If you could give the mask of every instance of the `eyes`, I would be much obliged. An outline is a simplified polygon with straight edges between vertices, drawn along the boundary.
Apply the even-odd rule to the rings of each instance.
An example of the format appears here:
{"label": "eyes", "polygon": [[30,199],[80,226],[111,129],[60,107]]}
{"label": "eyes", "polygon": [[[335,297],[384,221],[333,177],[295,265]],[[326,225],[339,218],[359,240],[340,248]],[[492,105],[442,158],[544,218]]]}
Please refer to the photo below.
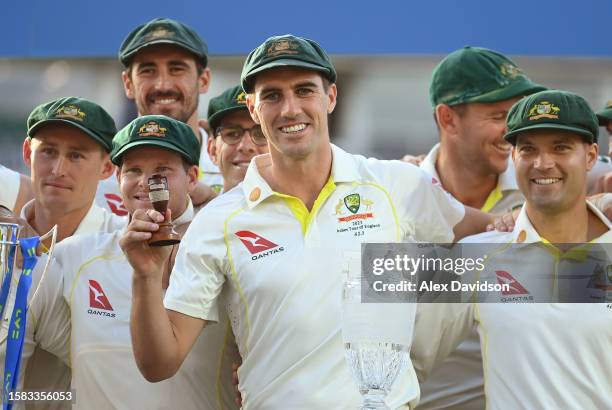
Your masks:
{"label": "eyes", "polygon": [[[157,66],[153,65],[143,65],[139,66],[136,72],[138,76],[147,77],[155,76],[159,71]],[[168,66],[168,74],[176,76],[181,75],[189,71],[189,66],[185,64],[177,64],[179,63]]]}
{"label": "eyes", "polygon": [[[43,157],[51,159],[56,157],[60,155],[59,151],[53,147],[41,147],[40,151]],[[82,153],[78,151],[68,151],[65,155],[69,160],[75,162],[86,159],[86,156]]]}
{"label": "eyes", "polygon": [[[273,90],[269,91],[265,91],[260,95],[261,100],[268,102],[275,102],[279,101],[282,97],[282,93],[280,91]],[[315,87],[309,86],[301,86],[294,89],[294,92],[296,96],[304,98],[308,97],[316,93]]]}
{"label": "eyes", "polygon": [[[136,166],[130,167],[125,167],[124,165],[122,172],[123,174],[127,174],[133,176],[139,176],[143,174],[144,172],[141,167]],[[168,174],[172,171],[172,168],[165,166],[159,165],[161,166],[156,167],[152,172],[152,174],[160,174],[164,176]]]}
{"label": "eyes", "polygon": [[[557,143],[552,146],[552,152],[557,153],[566,153],[572,151],[573,147],[571,145],[563,143]],[[521,145],[517,148],[519,153],[523,155],[533,154],[538,151],[534,145],[524,144],[526,145]]]}

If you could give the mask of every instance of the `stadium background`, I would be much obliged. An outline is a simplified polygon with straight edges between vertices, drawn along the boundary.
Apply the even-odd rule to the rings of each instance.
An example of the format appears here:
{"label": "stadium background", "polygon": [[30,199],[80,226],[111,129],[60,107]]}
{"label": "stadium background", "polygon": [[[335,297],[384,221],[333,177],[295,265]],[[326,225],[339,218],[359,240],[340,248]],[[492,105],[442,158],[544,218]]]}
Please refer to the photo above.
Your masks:
{"label": "stadium background", "polygon": [[[200,97],[200,116],[204,118],[209,99],[239,81],[240,71],[245,55],[270,35],[290,33],[316,39],[331,55],[339,73],[339,105],[331,121],[333,141],[352,152],[384,158],[399,158],[405,153],[424,153],[438,140],[428,97],[428,83],[432,70],[445,54],[465,45],[488,47],[511,56],[532,79],[549,87],[565,89],[582,94],[597,111],[612,95],[612,42],[609,35],[612,2],[608,0],[491,2],[480,0],[423,2],[405,1],[353,2],[321,0],[299,2],[281,1],[152,1],[58,2],[34,0],[26,2],[9,2],[3,5],[4,15],[0,40],[0,164],[27,173],[21,157],[21,144],[25,135],[25,119],[35,105],[64,95],[77,95],[97,101],[112,114],[120,128],[136,115],[133,103],[125,98],[120,79],[121,66],[116,57],[121,40],[137,25],[160,16],[175,18],[193,27],[209,45],[212,81],[209,93]],[[607,138],[600,138],[602,151],[607,152]]]}

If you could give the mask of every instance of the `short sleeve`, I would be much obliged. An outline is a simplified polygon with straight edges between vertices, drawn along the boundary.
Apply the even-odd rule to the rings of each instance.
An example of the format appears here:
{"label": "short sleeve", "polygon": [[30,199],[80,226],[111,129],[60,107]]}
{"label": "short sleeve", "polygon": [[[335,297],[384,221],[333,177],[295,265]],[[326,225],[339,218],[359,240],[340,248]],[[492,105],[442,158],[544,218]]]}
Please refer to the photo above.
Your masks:
{"label": "short sleeve", "polygon": [[0,185],[3,187],[0,190],[0,204],[12,210],[14,209],[20,187],[20,174],[10,169],[0,165]]}
{"label": "short sleeve", "polygon": [[401,219],[407,234],[420,242],[451,243],[454,239],[453,227],[462,220],[465,214],[465,207],[441,187],[441,185],[426,172],[415,167],[409,167],[407,178],[400,206]]}
{"label": "short sleeve", "polygon": [[208,214],[205,207],[195,218],[181,241],[173,270],[170,277],[170,283],[164,299],[165,308],[190,316],[214,322],[218,321],[218,298],[225,281],[224,268],[225,268],[226,250],[223,232],[222,228],[214,229],[221,224]]}

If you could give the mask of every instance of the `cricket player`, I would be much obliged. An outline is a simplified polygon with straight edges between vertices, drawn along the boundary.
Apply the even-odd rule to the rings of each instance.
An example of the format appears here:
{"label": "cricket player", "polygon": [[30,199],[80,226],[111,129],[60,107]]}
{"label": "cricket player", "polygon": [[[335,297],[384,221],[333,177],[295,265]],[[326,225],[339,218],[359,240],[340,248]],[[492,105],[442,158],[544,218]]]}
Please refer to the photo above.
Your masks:
{"label": "cricket player", "polygon": [[[505,120],[510,107],[523,96],[546,89],[542,85],[534,84],[514,62],[498,52],[483,48],[467,46],[451,53],[442,60],[434,70],[430,84],[430,96],[440,140],[420,163],[420,167],[430,173],[452,195],[462,203],[491,213],[502,214],[521,206],[524,199],[517,186],[513,167],[508,167],[511,145],[503,139],[506,127]],[[451,408],[458,410],[484,409],[484,395],[479,340],[475,328],[470,338],[462,343],[425,383],[421,384],[421,397],[418,408],[425,410]]]}
{"label": "cricket player", "polygon": [[[217,295],[223,294],[243,362],[239,370],[239,385],[245,409],[320,408],[348,408],[357,406],[361,398],[344,361],[340,316],[341,271],[345,252],[359,251],[362,242],[387,242],[414,239],[446,242],[484,228],[491,218],[454,200],[425,173],[414,166],[396,161],[382,161],[354,156],[329,143],[328,117],[336,105],[336,72],[326,52],[314,41],[291,35],[271,37],[249,54],[240,77],[252,118],[261,127],[269,143],[270,154],[256,157],[250,164],[242,184],[212,201],[194,220],[183,240],[164,301],[161,292],[164,261],[169,250],[147,248],[145,242],[163,216],[150,210],[143,220],[133,219],[120,242],[133,268],[132,342],[138,367],[149,381],[161,381],[175,374],[203,328],[217,321],[220,308]],[[388,396],[388,404],[394,408],[417,402],[418,386],[411,366]]]}
{"label": "cricket player", "polygon": [[586,200],[586,178],[597,159],[597,119],[583,97],[567,92],[550,90],[533,94],[514,105],[508,115],[505,139],[513,145],[512,154],[518,185],[526,200],[512,232],[492,232],[465,238],[462,243],[501,243],[500,251],[490,258],[485,269],[513,284],[511,297],[496,297],[497,303],[479,303],[458,305],[420,305],[411,355],[418,371],[423,378],[473,326],[477,326],[482,348],[487,409],[524,408],[559,409],[590,408],[612,408],[612,383],[609,376],[612,365],[609,355],[602,354],[612,341],[610,303],[574,304],[545,303],[515,304],[513,298],[532,298],[538,289],[534,284],[543,273],[553,273],[574,265],[583,245],[566,252],[552,244],[585,243],[609,243],[612,239],[612,226],[607,218]]}
{"label": "cricket player", "polygon": [[212,132],[212,137],[208,142],[208,152],[212,161],[220,170],[224,180],[223,192],[227,192],[244,180],[247,168],[255,155],[268,153],[268,147],[267,140],[260,126],[254,122],[249,113],[246,103],[246,94],[239,85],[226,90],[220,95],[210,100],[208,111],[208,122]]}
{"label": "cricket player", "polygon": [[[206,44],[193,29],[178,21],[167,18],[157,18],[138,26],[130,32],[121,44],[118,55],[123,66],[122,79],[126,96],[135,102],[139,116],[146,115],[164,115],[189,124],[202,144],[202,151],[200,157],[201,184],[192,192],[192,198],[196,206],[202,206],[211,199],[222,187],[223,181],[219,170],[211,161],[207,153],[207,133],[198,126],[198,112],[199,94],[207,92],[210,81],[210,70],[207,66],[208,60]],[[122,203],[116,178],[112,177],[100,182],[97,199],[118,215],[127,215],[128,211]]]}
{"label": "cricket player", "polygon": [[[151,385],[138,371],[132,351],[129,323],[132,300],[132,278],[124,273],[131,269],[119,246],[119,240],[123,234],[122,230],[112,233],[104,233],[73,238],[58,245],[47,278],[42,284],[44,304],[33,306],[33,310],[44,311],[62,303],[69,306],[69,314],[52,318],[41,326],[53,329],[71,326],[71,334],[46,332],[49,344],[69,346],[72,375],[72,387],[77,393],[76,408],[171,409],[235,409],[234,393],[231,381],[232,363],[240,361],[227,318],[224,314],[218,323],[196,340],[180,371],[173,377],[161,383]],[[185,123],[163,116],[142,116],[131,122],[114,137],[111,159],[118,168],[118,180],[125,206],[133,217],[139,212],[153,208],[149,199],[148,178],[157,173],[167,178],[169,194],[168,210],[178,231],[184,232],[195,213],[189,194],[197,185],[200,145],[191,128]],[[173,254],[164,263],[163,291],[172,280],[170,273],[177,245],[167,247]]]}
{"label": "cricket player", "polygon": [[156,18],[137,27],[129,33],[120,46],[119,59],[125,68],[121,75],[126,96],[135,102],[139,115],[165,115],[190,125],[202,145],[200,160],[201,181],[219,192],[223,185],[222,175],[207,153],[208,135],[198,124],[198,113],[199,95],[208,92],[211,73],[208,67],[208,52],[207,45],[193,29],[178,21],[167,18]]}
{"label": "cricket player", "polygon": [[[58,242],[71,236],[99,232],[112,232],[125,226],[125,220],[106,211],[94,203],[94,197],[99,180],[106,178],[114,169],[109,157],[112,138],[116,132],[115,123],[109,114],[100,106],[90,101],[74,97],[65,97],[40,105],[33,110],[27,121],[28,136],[24,141],[23,152],[24,161],[30,169],[34,198],[22,208],[21,217],[40,235],[47,233],[56,224],[58,228]],[[44,311],[35,316],[29,312],[22,358],[22,368],[27,368],[30,357],[35,354],[28,371],[25,388],[49,391],[64,391],[68,389],[70,378],[69,369],[52,356],[35,347],[39,345],[42,349],[53,350],[57,347],[39,343],[46,336],[38,324],[61,312],[63,306],[58,306],[58,311],[50,310]],[[9,317],[14,301],[16,286],[16,282],[9,294],[1,329],[1,358],[4,363]],[[40,270],[35,270],[33,276],[33,290],[38,285]],[[69,328],[56,328],[55,332],[69,334]],[[65,358],[64,352],[56,351],[60,358]],[[39,261],[40,268],[45,262]],[[22,380],[25,372],[21,371]]]}

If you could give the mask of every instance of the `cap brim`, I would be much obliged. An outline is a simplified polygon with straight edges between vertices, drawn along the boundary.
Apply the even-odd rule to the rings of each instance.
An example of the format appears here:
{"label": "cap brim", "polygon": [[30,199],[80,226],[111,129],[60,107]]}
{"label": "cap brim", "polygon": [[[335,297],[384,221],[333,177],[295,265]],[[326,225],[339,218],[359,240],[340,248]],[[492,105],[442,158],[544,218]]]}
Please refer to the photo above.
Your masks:
{"label": "cap brim", "polygon": [[591,141],[596,141],[596,137],[590,132],[582,128],[568,126],[559,124],[545,123],[538,123],[540,124],[535,124],[515,130],[504,135],[504,139],[514,145],[516,141],[517,135],[527,132],[532,131],[549,129],[554,130],[558,130],[576,133],[577,134],[591,138]]}
{"label": "cap brim", "polygon": [[245,104],[241,106],[237,106],[228,108],[218,111],[212,116],[208,119],[211,132],[214,134],[215,130],[226,115],[231,114],[231,113],[244,110],[248,112],[248,108]]}
{"label": "cap brim", "polygon": [[76,122],[67,119],[55,118],[53,119],[48,119],[40,121],[35,124],[29,129],[27,133],[29,137],[33,138],[35,133],[42,127],[47,124],[52,123],[62,123],[70,125],[84,132],[98,143],[102,145],[105,151],[108,153],[112,150],[112,146],[111,142],[105,140],[89,129]]}
{"label": "cap brim", "polygon": [[527,81],[518,81],[504,88],[499,89],[471,98],[463,102],[468,103],[491,103],[503,101],[536,93],[537,92],[547,90],[547,87]]}
{"label": "cap brim", "polygon": [[605,126],[610,122],[612,122],[612,108],[608,109],[606,109],[596,113],[598,120],[600,126]]}
{"label": "cap brim", "polygon": [[179,154],[185,158],[190,164],[196,165],[197,163],[193,164],[193,160],[189,154],[175,145],[162,140],[158,140],[142,139],[143,140],[133,141],[129,143],[124,146],[111,157],[111,160],[114,164],[119,166],[121,163],[121,158],[125,153],[127,151],[138,146],[149,145],[157,146],[174,152]]}
{"label": "cap brim", "polygon": [[130,61],[134,55],[144,48],[155,45],[160,44],[168,44],[176,46],[184,49],[194,54],[197,58],[201,59],[205,66],[207,65],[207,56],[202,56],[199,51],[183,43],[170,39],[163,39],[163,38],[144,43],[135,48],[128,53],[121,56],[120,60],[123,65],[127,67]]}
{"label": "cap brim", "polygon": [[300,60],[296,59],[285,58],[272,61],[257,68],[253,70],[244,78],[243,85],[244,90],[248,93],[252,91],[252,81],[254,76],[262,72],[273,68],[282,67],[295,67],[309,69],[319,71],[328,75],[329,71],[327,68]]}

